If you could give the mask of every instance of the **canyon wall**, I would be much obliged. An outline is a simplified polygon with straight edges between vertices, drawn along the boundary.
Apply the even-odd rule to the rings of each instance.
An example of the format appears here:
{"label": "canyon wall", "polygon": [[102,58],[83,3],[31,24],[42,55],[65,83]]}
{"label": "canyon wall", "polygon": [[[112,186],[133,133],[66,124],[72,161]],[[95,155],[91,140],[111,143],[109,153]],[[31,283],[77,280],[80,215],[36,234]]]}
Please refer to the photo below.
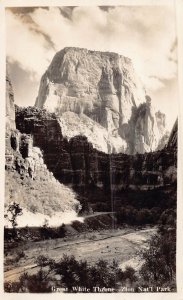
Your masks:
{"label": "canyon wall", "polygon": [[175,149],[177,148],[178,138],[178,119],[177,119],[173,127],[168,141],[167,146],[168,149]]}
{"label": "canyon wall", "polygon": [[11,81],[9,77],[8,71],[7,70],[6,79],[6,132],[10,131],[11,129],[15,129],[15,117],[14,100],[14,94],[12,85]]}
{"label": "canyon wall", "polygon": [[81,194],[86,196],[86,198],[90,197],[90,201],[94,202],[99,201],[99,197],[104,200],[109,201],[118,195],[122,195],[123,191],[132,191],[136,193],[139,191],[147,191],[169,187],[173,184],[176,184],[176,146],[152,153],[131,155],[123,154],[107,154],[97,150],[88,141],[86,137],[82,136],[75,136],[68,141],[62,134],[62,130],[60,126],[59,120],[54,113],[48,113],[47,111],[36,108],[29,107],[24,109],[17,108],[16,115],[16,124],[18,129],[23,132],[32,136],[34,145],[40,148],[43,152],[44,160],[48,168],[60,182],[72,187]]}
{"label": "canyon wall", "polygon": [[[11,81],[7,74],[6,85],[6,99],[7,103],[6,108],[6,138],[5,161],[5,212],[8,207],[8,205],[14,202],[19,203],[21,208],[23,208],[23,214],[18,221],[18,226],[36,226],[36,225],[40,226],[44,224],[45,218],[50,219],[51,224],[61,225],[61,219],[66,222],[77,219],[77,214],[81,207],[76,194],[73,190],[60,183],[48,169],[45,164],[43,155],[41,149],[33,144],[33,140],[31,135],[25,133],[21,133],[15,126],[15,108],[13,91]],[[11,222],[6,222],[8,227]]]}

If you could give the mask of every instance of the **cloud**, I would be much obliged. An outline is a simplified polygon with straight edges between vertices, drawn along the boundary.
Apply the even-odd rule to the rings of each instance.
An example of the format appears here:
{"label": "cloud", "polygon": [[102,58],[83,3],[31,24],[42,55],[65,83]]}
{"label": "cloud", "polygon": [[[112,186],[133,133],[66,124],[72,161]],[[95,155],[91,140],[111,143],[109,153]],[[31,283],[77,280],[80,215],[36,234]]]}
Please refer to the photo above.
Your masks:
{"label": "cloud", "polygon": [[53,57],[54,53],[44,35],[36,31],[35,25],[25,21],[24,19],[16,15],[9,11],[7,11],[6,16],[7,27],[6,34],[6,43],[8,60],[11,62],[17,62],[23,70],[30,72],[30,77],[37,80],[41,78],[40,77],[45,71],[50,62],[51,58]]}
{"label": "cloud", "polygon": [[67,6],[63,7],[59,7],[61,14],[65,17],[70,19],[72,16],[72,12],[75,7],[76,6],[72,6],[66,7]]}
{"label": "cloud", "polygon": [[8,10],[7,15],[7,53],[11,60],[19,63],[22,68],[30,72],[31,76],[39,77],[43,74],[55,53],[65,47],[70,46],[81,47],[96,50],[117,52],[128,57],[132,58],[135,68],[145,84],[147,90],[154,91],[162,88],[164,79],[169,80],[176,77],[176,54],[174,12],[172,8],[163,6],[131,7],[110,7],[103,9],[93,6],[89,7],[81,6],[83,7],[63,8],[51,7],[47,9],[39,8],[29,11],[26,16],[30,18],[22,18],[22,13],[14,14]]}
{"label": "cloud", "polygon": [[159,7],[134,7],[130,9],[127,7],[116,8],[110,11],[110,15],[109,17],[112,34],[114,33],[115,45],[120,35],[122,37],[121,42],[119,46],[124,54],[131,57],[137,70],[146,86],[146,88],[151,90],[158,89],[163,85],[158,79],[154,80],[154,76],[163,79],[170,79],[176,77],[176,66],[175,62],[169,60],[171,46],[176,37],[175,30],[174,17],[173,10],[167,7],[157,6]]}

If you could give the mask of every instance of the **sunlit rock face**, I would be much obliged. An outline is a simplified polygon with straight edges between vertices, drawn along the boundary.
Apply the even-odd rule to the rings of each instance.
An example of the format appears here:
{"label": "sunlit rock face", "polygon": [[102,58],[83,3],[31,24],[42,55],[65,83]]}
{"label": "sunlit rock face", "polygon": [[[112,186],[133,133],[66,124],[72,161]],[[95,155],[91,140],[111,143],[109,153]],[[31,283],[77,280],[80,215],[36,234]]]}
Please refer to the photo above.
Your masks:
{"label": "sunlit rock face", "polygon": [[[119,192],[123,189],[129,188],[133,190],[148,190],[161,187],[171,182],[170,174],[166,179],[165,173],[168,169],[172,177],[172,171],[176,173],[176,147],[171,146],[160,151],[153,152],[142,154],[131,155],[123,154],[106,154],[95,149],[85,136],[77,136],[71,137],[69,141],[63,135],[59,120],[54,113],[49,113],[44,110],[32,107],[29,107],[25,109],[17,108],[16,113],[16,125],[20,132],[25,133],[32,136],[34,145],[42,150],[44,156],[44,160],[48,168],[59,181],[75,188],[79,188],[87,191],[90,187],[99,189],[107,193],[111,189]],[[176,143],[176,139],[172,139]]]}
{"label": "sunlit rock face", "polygon": [[[62,129],[65,123],[68,127],[64,135],[69,138],[73,135],[73,122],[83,124],[75,129],[75,135],[82,135],[86,136],[96,149],[100,150],[106,153],[125,153],[132,154],[153,151],[157,148],[159,141],[164,133],[165,122],[161,119],[166,117],[155,112],[150,97],[146,96],[142,83],[136,74],[133,67],[132,62],[129,58],[114,53],[106,52],[90,51],[86,49],[74,48],[65,48],[55,55],[49,67],[41,79],[39,91],[35,106],[39,108],[45,108],[50,112],[54,112],[60,117]],[[88,130],[88,123],[90,123],[90,130]]]}
{"label": "sunlit rock face", "polygon": [[175,122],[170,135],[167,146],[168,149],[175,149],[175,150],[177,149],[178,137],[178,120],[177,118],[176,122]]}
{"label": "sunlit rock face", "polygon": [[15,116],[14,99],[14,95],[11,81],[7,70],[6,77],[6,130],[7,132],[12,129],[15,129]]}
{"label": "sunlit rock face", "polygon": [[[118,210],[123,205],[129,205],[132,203],[137,206],[146,205],[150,207],[149,201],[153,201],[153,205],[158,206],[166,205],[166,203],[175,203],[177,172],[177,126],[172,133],[172,136],[168,143],[167,147],[158,151],[141,154],[130,155],[122,153],[114,154],[108,154],[97,150],[85,136],[81,135],[72,137],[68,140],[62,133],[68,129],[62,127],[58,117],[54,113],[50,113],[44,110],[33,107],[23,108],[16,107],[16,124],[17,128],[22,134],[31,135],[33,140],[33,146],[41,149],[44,161],[49,171],[51,171],[56,179],[74,190],[79,195],[79,199],[83,206],[85,202],[92,204],[90,205],[94,211],[101,211],[114,209]],[[72,125],[73,130],[77,124]],[[71,115],[75,113],[67,112]],[[115,208],[110,205],[115,204]]]}
{"label": "sunlit rock face", "polygon": [[150,152],[157,150],[161,140],[161,149],[164,147],[167,140],[162,139],[165,134],[165,115],[160,112],[156,113],[152,104],[151,98],[146,94],[146,102],[141,104],[136,108],[133,109],[132,116],[128,124],[126,133],[126,137],[129,146],[128,151],[130,154]]}
{"label": "sunlit rock face", "polygon": [[[40,148],[34,146],[32,136],[21,132],[16,128],[15,119],[15,109],[13,89],[11,81],[7,73],[6,80],[6,136],[5,159],[5,215],[7,212],[8,206],[14,202],[19,203],[21,208],[23,209],[23,214],[17,221],[18,226],[42,226],[46,217],[52,226],[60,226],[63,219],[64,219],[65,224],[77,219],[77,213],[81,208],[80,204],[73,190],[57,181],[52,173],[48,169],[44,161],[42,152]],[[11,223],[6,218],[5,226],[11,226]]]}

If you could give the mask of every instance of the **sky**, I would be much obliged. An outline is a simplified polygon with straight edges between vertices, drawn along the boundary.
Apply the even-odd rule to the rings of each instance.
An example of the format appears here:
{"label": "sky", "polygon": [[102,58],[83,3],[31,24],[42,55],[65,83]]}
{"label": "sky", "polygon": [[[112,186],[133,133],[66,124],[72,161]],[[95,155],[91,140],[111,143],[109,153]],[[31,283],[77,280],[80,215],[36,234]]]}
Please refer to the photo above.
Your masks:
{"label": "sky", "polygon": [[21,106],[25,106],[34,105],[38,91],[40,81],[41,77],[48,67],[55,53],[66,47],[79,47],[94,50],[115,52],[131,58],[135,69],[144,84],[147,94],[150,95],[155,106],[159,110],[165,113],[167,118],[167,127],[170,131],[177,116],[178,93],[177,80],[177,44],[174,7],[168,6],[94,6],[88,7],[84,6],[76,7],[42,7],[10,8],[6,9],[6,49],[7,59],[9,63],[9,72],[13,84],[15,96],[15,103]]}

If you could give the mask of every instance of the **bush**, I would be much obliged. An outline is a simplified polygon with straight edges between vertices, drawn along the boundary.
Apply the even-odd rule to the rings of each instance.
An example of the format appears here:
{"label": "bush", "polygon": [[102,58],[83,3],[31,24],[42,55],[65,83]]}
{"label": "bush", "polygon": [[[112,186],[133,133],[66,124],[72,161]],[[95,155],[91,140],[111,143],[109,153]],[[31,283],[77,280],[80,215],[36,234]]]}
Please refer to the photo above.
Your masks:
{"label": "bush", "polygon": [[16,293],[20,292],[21,288],[20,290],[20,282],[15,282],[7,281],[9,282],[5,282],[4,285],[4,291],[8,293]]}
{"label": "bush", "polygon": [[90,289],[91,292],[93,292],[95,287],[103,288],[104,287],[108,288],[112,288],[117,291],[119,282],[122,282],[122,280],[126,280],[127,278],[132,282],[136,280],[135,271],[133,268],[127,268],[124,272],[119,268],[118,264],[115,260],[111,263],[101,259],[93,265],[89,265],[86,261],[77,261],[74,256],[69,256],[71,257],[65,255],[61,260],[61,261],[56,264],[55,273],[62,276],[62,282],[69,292],[73,292],[72,287],[75,286],[83,286]]}
{"label": "bush", "polygon": [[29,275],[26,273],[25,273],[20,277],[19,282],[21,292],[41,293],[44,293],[51,292],[51,287],[50,283],[51,281],[51,277],[48,276],[47,272],[43,271],[44,270],[39,270],[36,274],[30,275]]}
{"label": "bush", "polygon": [[163,284],[169,282],[175,281],[176,271],[176,238],[175,231],[172,230],[170,231],[165,230],[164,232],[154,235],[151,239],[149,243],[149,248],[142,252],[142,258],[144,261],[140,271],[141,277],[146,281],[157,284]]}
{"label": "bush", "polygon": [[125,223],[131,225],[136,225],[141,226],[149,224],[156,224],[160,216],[161,211],[160,208],[156,207],[151,208],[153,209],[143,208],[137,209],[132,206],[128,206],[124,207],[121,207],[116,214],[118,224],[123,224]]}
{"label": "bush", "polygon": [[59,287],[65,288],[66,292],[78,292],[72,288],[77,286],[89,288],[91,292],[94,292],[94,287],[104,288],[109,288],[116,292],[118,291],[119,283],[124,283],[127,279],[131,284],[136,281],[135,270],[132,268],[128,267],[124,272],[119,268],[118,264],[115,260],[111,263],[101,259],[93,265],[89,265],[87,261],[76,260],[74,256],[70,256],[64,255],[62,259],[58,262],[44,256],[39,256],[36,261],[40,269],[36,274],[30,275],[27,272],[21,275],[18,282],[10,283],[12,282],[6,282],[4,286],[5,291],[10,293],[13,292],[27,292],[38,293],[51,292],[51,285],[58,285],[58,276],[56,280],[55,276],[59,275],[60,278]]}
{"label": "bush", "polygon": [[175,227],[176,225],[176,211],[173,209],[166,209],[161,215],[159,219],[159,224],[165,226],[170,226]]}
{"label": "bush", "polygon": [[26,255],[25,255],[24,251],[18,251],[16,255],[16,258],[14,260],[16,263],[20,261],[19,260],[22,258],[25,258]]}

